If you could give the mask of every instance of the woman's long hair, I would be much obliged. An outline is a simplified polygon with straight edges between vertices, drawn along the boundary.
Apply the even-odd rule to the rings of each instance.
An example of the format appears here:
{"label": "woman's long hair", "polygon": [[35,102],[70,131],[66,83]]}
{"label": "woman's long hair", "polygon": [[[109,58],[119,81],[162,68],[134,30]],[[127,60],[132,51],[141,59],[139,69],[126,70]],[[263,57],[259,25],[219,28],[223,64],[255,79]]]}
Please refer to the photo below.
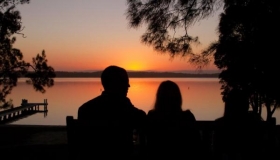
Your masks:
{"label": "woman's long hair", "polygon": [[181,92],[177,84],[172,81],[168,80],[167,81],[163,81],[159,86],[158,91],[157,89],[156,99],[155,103],[154,110],[159,111],[182,111],[182,99]]}

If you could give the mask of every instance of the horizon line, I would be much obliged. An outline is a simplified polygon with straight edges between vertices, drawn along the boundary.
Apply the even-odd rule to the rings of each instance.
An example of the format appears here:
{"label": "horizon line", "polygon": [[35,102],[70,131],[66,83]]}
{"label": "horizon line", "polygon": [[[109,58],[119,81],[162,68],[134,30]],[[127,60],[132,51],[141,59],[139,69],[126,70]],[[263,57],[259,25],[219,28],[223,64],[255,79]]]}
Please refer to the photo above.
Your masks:
{"label": "horizon line", "polygon": [[[166,72],[170,72],[185,73],[190,72],[194,73],[197,72],[195,73],[210,72],[219,73],[222,71],[214,69],[212,70],[168,70],[170,71],[166,70],[168,71],[154,70],[125,70],[128,72],[162,72],[160,73]],[[58,70],[54,72],[100,72],[100,71],[102,72],[103,70],[70,70],[72,71],[68,70]]]}

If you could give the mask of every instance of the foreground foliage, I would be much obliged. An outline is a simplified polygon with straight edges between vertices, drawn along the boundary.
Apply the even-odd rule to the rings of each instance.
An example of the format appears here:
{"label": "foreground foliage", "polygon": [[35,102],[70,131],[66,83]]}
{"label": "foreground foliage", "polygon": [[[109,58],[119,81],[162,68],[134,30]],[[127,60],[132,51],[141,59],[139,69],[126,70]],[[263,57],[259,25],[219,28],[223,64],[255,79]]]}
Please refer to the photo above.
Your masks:
{"label": "foreground foliage", "polygon": [[27,83],[32,84],[35,90],[44,93],[46,87],[50,87],[54,85],[54,81],[55,73],[53,68],[47,64],[47,61],[44,49],[41,54],[37,54],[37,56],[33,58],[32,63],[25,62],[23,59],[23,53],[18,49],[13,47],[13,45],[16,41],[14,35],[19,34],[23,36],[25,35],[21,31],[23,30],[22,25],[21,19],[20,12],[16,10],[16,5],[25,4],[29,3],[29,0],[0,0],[0,90],[0,108],[12,107],[13,105],[11,100],[7,101],[6,99],[7,95],[11,93],[12,89],[17,85],[18,78],[23,77],[28,78]]}

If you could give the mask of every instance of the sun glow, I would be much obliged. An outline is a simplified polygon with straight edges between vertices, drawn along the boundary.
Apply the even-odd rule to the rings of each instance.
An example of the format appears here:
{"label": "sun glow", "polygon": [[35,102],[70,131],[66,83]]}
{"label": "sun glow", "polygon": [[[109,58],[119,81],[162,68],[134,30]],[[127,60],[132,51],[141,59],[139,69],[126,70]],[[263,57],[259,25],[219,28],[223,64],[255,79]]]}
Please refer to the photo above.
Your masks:
{"label": "sun glow", "polygon": [[139,62],[131,62],[126,65],[125,66],[127,67],[124,67],[128,70],[136,71],[145,70],[146,68],[145,64],[144,66],[143,63]]}

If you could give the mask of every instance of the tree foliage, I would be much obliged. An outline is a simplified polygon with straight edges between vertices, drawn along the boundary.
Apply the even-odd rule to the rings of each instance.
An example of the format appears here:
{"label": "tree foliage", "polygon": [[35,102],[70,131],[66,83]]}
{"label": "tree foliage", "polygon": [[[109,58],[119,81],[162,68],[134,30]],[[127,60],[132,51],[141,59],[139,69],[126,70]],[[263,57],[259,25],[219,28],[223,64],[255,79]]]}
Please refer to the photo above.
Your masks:
{"label": "tree foliage", "polygon": [[148,45],[152,45],[155,50],[164,53],[169,53],[171,57],[178,55],[184,56],[189,55],[194,55],[192,48],[192,45],[198,44],[199,40],[197,36],[193,36],[188,33],[188,29],[196,22],[209,16],[210,15],[221,6],[221,0],[127,0],[128,8],[126,14],[129,21],[130,27],[135,28],[142,26],[142,24],[147,24],[146,32],[142,35],[141,39],[143,43]]}
{"label": "tree foliage", "polygon": [[222,70],[220,77],[223,89],[225,94],[232,88],[240,88],[247,92],[250,98],[251,104],[255,112],[261,114],[261,110],[262,106],[265,106],[267,110],[267,119],[269,120],[276,108],[280,105],[279,100],[280,83],[278,61],[278,57],[277,53],[279,53],[277,45],[280,41],[275,39],[275,37],[280,37],[280,26],[277,21],[280,17],[280,5],[279,1],[267,0],[246,0],[242,1],[230,1],[225,6],[224,11],[221,15],[219,26],[219,39],[215,48],[214,57],[216,66]]}
{"label": "tree foliage", "polygon": [[[18,49],[13,47],[13,45],[16,41],[16,37],[12,36],[18,34],[25,35],[21,33],[22,29],[23,29],[21,19],[20,12],[15,9],[16,5],[29,3],[29,0],[0,0],[0,90],[1,88],[0,97],[0,107],[11,107],[12,105],[10,101],[6,101],[6,96],[11,93],[12,89],[17,85],[18,78],[23,77],[29,78],[28,83],[33,85],[33,86],[36,91],[45,92],[45,87],[51,87],[54,83],[53,79],[55,76],[54,69],[50,66],[48,66],[45,51],[42,51],[42,54],[38,54],[33,60],[32,64],[28,63],[23,60],[23,53]],[[31,68],[34,71],[30,71]]]}
{"label": "tree foliage", "polygon": [[[127,16],[131,27],[135,28],[139,27],[143,24],[147,24],[146,32],[142,35],[142,40],[145,44],[152,45],[156,50],[169,53],[173,57],[176,55],[191,55],[189,61],[195,64],[199,67],[206,65],[213,59],[216,66],[223,72],[219,75],[223,97],[225,98],[229,90],[233,88],[238,88],[243,90],[248,94],[248,98],[255,112],[261,114],[262,105],[267,108],[267,119],[271,118],[274,111],[280,104],[280,97],[278,93],[280,91],[278,59],[277,53],[279,53],[278,46],[280,34],[280,26],[278,22],[280,14],[280,2],[273,0],[225,0],[221,1],[217,0],[128,0],[128,5]],[[194,54],[191,49],[191,44],[198,41],[197,37],[195,38],[189,35],[187,31],[190,25],[209,16],[223,5],[223,12],[220,16],[220,20],[218,28],[219,39],[199,54]],[[178,37],[174,37],[170,31],[183,28],[184,32]]]}

